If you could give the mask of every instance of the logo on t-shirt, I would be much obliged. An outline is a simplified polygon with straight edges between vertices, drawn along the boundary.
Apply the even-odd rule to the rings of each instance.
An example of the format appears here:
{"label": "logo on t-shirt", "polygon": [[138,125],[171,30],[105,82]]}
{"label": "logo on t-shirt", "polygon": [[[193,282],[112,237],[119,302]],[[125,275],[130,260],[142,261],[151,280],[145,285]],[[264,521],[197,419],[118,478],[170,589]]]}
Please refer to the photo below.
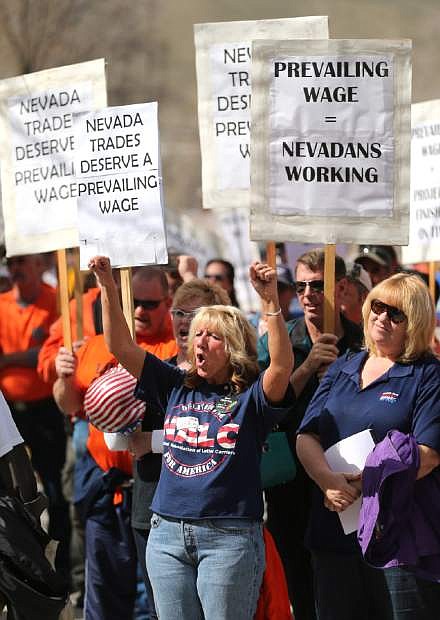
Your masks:
{"label": "logo on t-shirt", "polygon": [[181,404],[173,408],[176,413],[167,416],[164,423],[164,465],[176,475],[187,477],[205,475],[213,471],[227,458],[235,454],[235,447],[239,432],[240,425],[231,421],[230,413],[238,401],[224,397],[216,403],[208,402],[202,402]]}
{"label": "logo on t-shirt", "polygon": [[399,394],[391,391],[387,391],[382,393],[379,400],[391,403],[395,403],[397,401]]}

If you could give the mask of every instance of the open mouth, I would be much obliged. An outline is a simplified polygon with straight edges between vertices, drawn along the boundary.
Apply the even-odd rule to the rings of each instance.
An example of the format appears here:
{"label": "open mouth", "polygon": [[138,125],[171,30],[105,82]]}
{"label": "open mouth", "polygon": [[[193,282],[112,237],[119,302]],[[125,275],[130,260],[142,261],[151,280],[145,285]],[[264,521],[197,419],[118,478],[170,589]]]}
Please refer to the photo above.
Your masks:
{"label": "open mouth", "polygon": [[180,329],[178,333],[180,339],[185,340],[188,338],[189,330],[187,329]]}
{"label": "open mouth", "polygon": [[197,353],[196,356],[196,363],[197,367],[201,367],[206,363],[206,359],[203,353]]}

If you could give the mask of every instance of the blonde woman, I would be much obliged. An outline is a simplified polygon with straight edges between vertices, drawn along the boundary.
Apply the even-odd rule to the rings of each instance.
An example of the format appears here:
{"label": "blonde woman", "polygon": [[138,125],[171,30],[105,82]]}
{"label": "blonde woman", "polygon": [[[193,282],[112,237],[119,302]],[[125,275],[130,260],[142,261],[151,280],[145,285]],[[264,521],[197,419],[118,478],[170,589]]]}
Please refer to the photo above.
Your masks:
{"label": "blonde woman", "polygon": [[[346,509],[359,495],[359,481],[346,474],[331,471],[325,458],[324,451],[336,442],[369,428],[376,442],[382,442],[389,431],[396,430],[414,438],[417,444],[420,462],[416,475],[420,479],[430,475],[440,462],[440,363],[432,354],[430,348],[435,322],[434,307],[426,285],[417,275],[399,273],[381,282],[370,291],[363,305],[363,315],[366,349],[357,354],[343,356],[330,367],[304,417],[297,441],[297,453],[307,472],[316,484],[306,542],[312,551],[316,604],[319,620],[383,620],[427,620],[437,616],[440,602],[440,585],[414,577],[411,572],[398,568],[374,569],[363,560],[355,534],[344,535],[337,513]],[[344,596],[339,595],[342,582],[344,586]]]}
{"label": "blonde woman", "polygon": [[214,306],[200,309],[192,320],[188,344],[190,367],[187,373],[161,361],[136,346],[131,339],[121,311],[108,259],[96,256],[90,263],[101,287],[104,332],[109,349],[138,380],[137,396],[165,412],[164,452],[160,479],[152,505],[153,515],[147,549],[147,567],[152,584],[157,612],[161,620],[198,620],[206,617],[221,620],[251,620],[255,611],[264,568],[264,546],[262,532],[263,508],[259,468],[263,441],[273,425],[287,413],[286,404],[292,404],[293,395],[289,388],[289,380],[293,365],[293,356],[279,305],[275,270],[262,263],[254,263],[250,269],[250,279],[261,300],[267,319],[271,362],[265,373],[259,374],[254,330],[240,311],[232,306]]}

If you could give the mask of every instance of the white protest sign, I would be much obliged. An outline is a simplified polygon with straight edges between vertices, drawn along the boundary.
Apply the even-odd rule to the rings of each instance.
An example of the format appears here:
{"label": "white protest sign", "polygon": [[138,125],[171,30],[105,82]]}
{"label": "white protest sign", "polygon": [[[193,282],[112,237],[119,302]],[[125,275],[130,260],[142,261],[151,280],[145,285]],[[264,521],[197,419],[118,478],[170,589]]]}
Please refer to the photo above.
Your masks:
{"label": "white protest sign", "polygon": [[212,217],[214,212],[206,211],[202,211],[194,209],[184,213],[174,210],[168,209],[165,215],[167,244],[169,253],[180,254],[188,254],[194,256],[198,262],[200,272],[200,266],[204,265],[211,257],[221,255],[221,248],[222,240],[218,228],[218,223],[216,219]]}
{"label": "white protest sign", "polygon": [[403,264],[440,260],[440,100],[434,100],[411,105],[412,126],[411,153],[411,184],[410,207],[410,228],[409,245],[402,248],[402,260]]}
{"label": "white protest sign", "polygon": [[288,19],[198,24],[194,26],[195,34],[198,98],[198,108],[202,166],[203,206],[207,208],[249,207],[250,167],[251,61],[251,46],[253,40],[268,39],[320,39],[328,37],[328,17],[301,17]]}
{"label": "white protest sign", "polygon": [[5,242],[8,255],[44,252],[78,245],[77,217],[76,208],[77,187],[73,160],[75,145],[72,114],[86,112],[106,106],[106,89],[104,59],[57,68],[0,81],[0,130],[2,137],[0,145],[3,208],[5,223]]}
{"label": "white protest sign", "polygon": [[217,209],[214,214],[219,224],[218,229],[221,236],[223,246],[221,255],[234,265],[235,275],[234,281],[236,294],[241,309],[247,313],[255,311],[260,309],[260,300],[249,280],[249,267],[252,262],[260,258],[258,246],[250,240],[249,233],[249,209],[243,208],[239,209]]}
{"label": "white protest sign", "polygon": [[107,254],[116,268],[168,262],[162,202],[157,102],[143,104],[107,108],[90,114],[75,116],[74,121],[77,145],[75,166],[78,182],[78,220],[81,269],[86,269],[90,258],[97,254]]}
{"label": "white protest sign", "polygon": [[251,171],[252,185],[251,220],[251,235],[252,239],[323,243],[370,243],[405,244],[408,237],[411,46],[409,41],[324,40],[320,41],[257,41],[253,42],[252,93]]}

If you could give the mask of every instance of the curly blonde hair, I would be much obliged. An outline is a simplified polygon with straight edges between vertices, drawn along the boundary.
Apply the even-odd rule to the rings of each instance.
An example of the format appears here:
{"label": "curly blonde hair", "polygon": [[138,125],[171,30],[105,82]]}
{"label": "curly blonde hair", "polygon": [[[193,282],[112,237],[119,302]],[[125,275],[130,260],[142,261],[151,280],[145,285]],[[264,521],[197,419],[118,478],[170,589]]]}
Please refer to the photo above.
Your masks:
{"label": "curly blonde hair", "polygon": [[435,314],[434,305],[427,286],[418,275],[403,273],[398,273],[382,281],[370,291],[363,305],[362,310],[366,347],[371,353],[377,354],[376,347],[368,332],[368,321],[371,310],[371,302],[376,298],[403,311],[407,318],[407,326],[405,342],[400,356],[397,361],[405,363],[413,361],[430,352],[435,326]]}
{"label": "curly blonde hair", "polygon": [[239,393],[245,390],[257,377],[259,373],[259,368],[257,360],[257,340],[255,331],[249,322],[240,310],[233,306],[214,305],[207,307],[200,308],[191,323],[188,342],[188,359],[190,367],[185,380],[187,387],[196,388],[203,381],[197,373],[194,349],[194,337],[201,327],[212,330],[224,339],[225,350],[229,356],[228,363],[230,374],[229,381],[232,387],[233,392]]}

